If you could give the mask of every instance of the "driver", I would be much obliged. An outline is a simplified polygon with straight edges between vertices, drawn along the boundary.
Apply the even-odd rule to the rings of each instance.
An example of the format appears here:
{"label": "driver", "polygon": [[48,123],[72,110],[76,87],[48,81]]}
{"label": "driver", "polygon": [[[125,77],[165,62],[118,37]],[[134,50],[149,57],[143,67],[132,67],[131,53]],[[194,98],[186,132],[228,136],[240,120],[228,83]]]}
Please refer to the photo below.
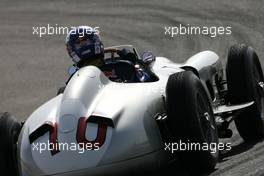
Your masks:
{"label": "driver", "polygon": [[[130,77],[129,80],[125,80],[124,75],[127,75],[128,69],[120,69],[119,64],[111,63],[112,64],[105,63],[104,58],[104,47],[99,35],[89,26],[79,26],[69,32],[66,38],[66,46],[68,53],[75,65],[78,69],[88,65],[92,65],[97,67],[111,80],[117,82],[146,82],[150,80],[149,74],[141,67],[137,64],[133,65],[134,69],[132,72],[135,72],[135,76]],[[127,58],[127,56],[131,56],[131,51],[124,49],[119,52],[122,59],[123,58]],[[70,79],[67,81],[67,84]]]}

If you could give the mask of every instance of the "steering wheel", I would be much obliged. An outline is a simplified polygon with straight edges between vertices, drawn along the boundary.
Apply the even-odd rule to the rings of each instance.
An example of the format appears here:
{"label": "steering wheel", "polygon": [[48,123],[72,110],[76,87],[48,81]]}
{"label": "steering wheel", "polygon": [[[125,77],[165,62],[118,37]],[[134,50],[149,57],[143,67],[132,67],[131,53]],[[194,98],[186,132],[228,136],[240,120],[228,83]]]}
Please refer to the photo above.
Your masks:
{"label": "steering wheel", "polygon": [[122,81],[120,82],[135,82],[136,74],[136,70],[135,66],[132,62],[124,60],[116,60],[114,65],[113,66],[116,72],[117,77]]}
{"label": "steering wheel", "polygon": [[104,51],[106,53],[110,53],[112,57],[107,59],[111,61],[107,64],[112,64],[112,67],[115,69],[117,77],[119,78],[121,82],[135,82],[136,75],[136,71],[135,64],[132,60],[121,58],[123,57],[116,57],[116,53],[118,56],[118,51],[121,51],[114,48],[111,48]]}

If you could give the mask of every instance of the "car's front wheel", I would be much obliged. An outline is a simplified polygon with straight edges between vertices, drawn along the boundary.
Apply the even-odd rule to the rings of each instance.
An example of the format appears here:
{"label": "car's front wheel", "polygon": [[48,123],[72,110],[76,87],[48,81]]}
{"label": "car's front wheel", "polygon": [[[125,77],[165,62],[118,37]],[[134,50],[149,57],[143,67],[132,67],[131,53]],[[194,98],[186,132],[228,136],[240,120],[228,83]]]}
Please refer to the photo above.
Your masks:
{"label": "car's front wheel", "polygon": [[219,151],[218,150],[218,135],[212,108],[211,101],[200,79],[190,71],[186,71],[171,75],[167,83],[166,92],[166,97],[167,117],[169,129],[173,137],[171,142],[175,143],[176,142],[179,148],[180,143],[185,146],[185,149],[178,148],[178,153],[181,159],[186,166],[194,171],[210,171],[214,168],[218,160]]}
{"label": "car's front wheel", "polygon": [[20,132],[21,128],[21,124],[9,113],[5,112],[7,113],[0,113],[0,142],[1,140],[0,149],[0,171],[1,175],[10,176],[19,176],[18,169],[17,157],[16,153],[18,136]]}

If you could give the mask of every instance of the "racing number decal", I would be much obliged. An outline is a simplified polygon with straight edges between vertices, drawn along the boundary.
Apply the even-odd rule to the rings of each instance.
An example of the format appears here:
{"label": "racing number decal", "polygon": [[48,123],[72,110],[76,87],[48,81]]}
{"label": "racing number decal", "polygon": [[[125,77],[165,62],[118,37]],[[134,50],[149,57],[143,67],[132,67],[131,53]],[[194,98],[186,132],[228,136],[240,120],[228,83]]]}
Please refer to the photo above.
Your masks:
{"label": "racing number decal", "polygon": [[97,144],[97,146],[100,147],[104,144],[106,137],[107,129],[107,125],[104,123],[100,123],[99,121],[98,126],[97,135],[95,139],[92,141],[87,140],[85,136],[87,127],[87,119],[89,119],[85,117],[81,117],[78,122],[77,136],[76,134],[76,136],[78,144],[81,145],[92,144],[94,150],[94,144],[98,143]]}
{"label": "racing number decal", "polygon": [[[78,122],[78,126],[77,130],[76,139],[80,147],[85,148],[84,146],[88,145],[86,144],[90,144],[93,146],[92,150],[94,150],[95,143],[97,147],[101,147],[105,142],[107,131],[107,129],[108,125],[102,121],[92,122],[90,123],[94,123],[98,124],[98,128],[96,137],[95,139],[90,141],[86,139],[86,135],[85,137],[87,127],[88,119],[90,118],[82,117],[81,117]],[[29,135],[29,140],[31,145],[37,138],[38,138],[48,132],[49,132],[49,139],[51,151],[51,155],[53,156],[60,152],[59,150],[58,143],[58,127],[57,123],[53,123],[49,121],[47,122],[46,122],[41,126]]]}
{"label": "racing number decal", "polygon": [[48,132],[49,132],[49,148],[53,149],[51,150],[50,151],[52,156],[58,153],[60,151],[57,149],[58,148],[53,146],[58,146],[57,134],[58,126],[57,128],[57,123],[53,123],[49,121],[47,121],[38,128],[33,132],[29,135],[29,141],[31,145],[36,139],[37,139],[41,136],[42,136]]}
{"label": "racing number decal", "polygon": [[59,147],[51,147],[54,146],[58,146],[58,142],[57,135],[58,127],[57,123],[55,123],[50,130],[50,138],[49,136],[50,144],[51,145],[50,148],[52,148],[51,153],[52,156],[60,152],[58,148]]}

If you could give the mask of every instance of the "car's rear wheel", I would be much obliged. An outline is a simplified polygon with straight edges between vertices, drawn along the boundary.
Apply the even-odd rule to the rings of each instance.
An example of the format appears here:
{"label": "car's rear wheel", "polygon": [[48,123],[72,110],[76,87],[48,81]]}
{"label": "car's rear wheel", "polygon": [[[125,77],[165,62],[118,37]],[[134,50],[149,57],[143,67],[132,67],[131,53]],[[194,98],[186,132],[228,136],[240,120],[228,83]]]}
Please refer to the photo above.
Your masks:
{"label": "car's rear wheel", "polygon": [[260,62],[258,57],[256,53],[252,48],[242,44],[243,45],[235,45],[230,48],[228,55],[226,70],[227,75],[228,95],[228,99],[231,104],[240,104],[246,102],[254,101],[253,105],[242,112],[235,118],[235,123],[239,133],[242,138],[246,141],[256,140],[260,139],[264,137],[264,88],[264,79],[262,70]]}
{"label": "car's rear wheel", "polygon": [[[201,171],[203,172],[213,170],[218,160],[219,151],[218,150],[218,136],[214,117],[211,102],[207,93],[199,78],[190,71],[186,71],[171,75],[167,83],[166,92],[167,117],[169,130],[173,136],[171,142],[179,144],[186,144],[187,150],[177,150],[180,158],[186,166],[194,171]],[[207,150],[202,146],[208,146]]]}
{"label": "car's rear wheel", "polygon": [[0,169],[1,175],[15,176],[19,176],[18,170],[17,155],[16,148],[17,150],[17,145],[18,136],[20,132],[21,128],[21,124],[9,113],[0,113],[0,138],[1,142],[0,149]]}

